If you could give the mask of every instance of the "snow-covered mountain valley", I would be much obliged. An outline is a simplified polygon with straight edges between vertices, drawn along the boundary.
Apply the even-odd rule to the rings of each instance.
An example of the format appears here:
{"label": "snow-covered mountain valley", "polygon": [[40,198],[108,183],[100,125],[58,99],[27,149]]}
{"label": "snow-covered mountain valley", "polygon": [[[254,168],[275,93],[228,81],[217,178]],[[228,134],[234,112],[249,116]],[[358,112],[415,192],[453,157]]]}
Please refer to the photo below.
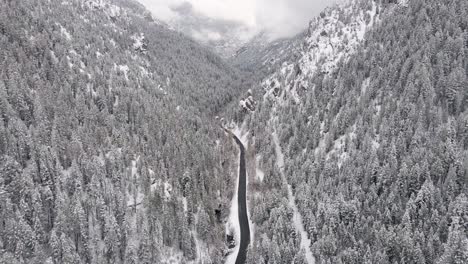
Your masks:
{"label": "snow-covered mountain valley", "polygon": [[[241,24],[225,18],[214,20],[181,4],[171,10],[186,19],[170,24],[157,19],[146,7],[134,0],[37,0],[0,2],[0,224],[0,263],[407,263],[468,263],[468,34],[468,3],[462,0],[430,1],[349,0],[323,10],[296,36],[272,40],[262,34],[248,34]],[[276,15],[297,9],[282,7]],[[215,37],[207,28],[224,34]],[[289,5],[300,5],[301,1],[290,1]]]}

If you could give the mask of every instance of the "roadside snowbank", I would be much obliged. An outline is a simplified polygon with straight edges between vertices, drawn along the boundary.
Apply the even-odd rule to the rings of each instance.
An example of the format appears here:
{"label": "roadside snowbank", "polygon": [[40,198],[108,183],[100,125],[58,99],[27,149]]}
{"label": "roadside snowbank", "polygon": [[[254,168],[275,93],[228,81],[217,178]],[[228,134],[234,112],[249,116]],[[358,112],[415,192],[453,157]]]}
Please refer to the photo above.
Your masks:
{"label": "roadside snowbank", "polygon": [[[240,227],[238,209],[238,199],[239,171],[239,162],[236,162],[237,166],[236,174],[237,178],[236,182],[235,193],[231,201],[230,213],[228,219],[226,226],[226,233],[230,234],[232,230],[236,244],[235,248],[232,249],[230,254],[226,257],[226,264],[235,264],[237,256],[239,251],[240,241]],[[231,131],[241,142],[244,146],[247,152],[248,140],[248,136],[249,132],[246,127],[247,125],[245,121],[240,128],[236,123],[231,123],[229,126]],[[250,215],[250,209],[248,197],[249,176],[247,171],[246,175],[247,189],[247,194],[246,192],[247,200],[247,213],[249,224],[250,233],[250,237],[251,245],[254,237],[254,227]],[[240,152],[239,157],[237,160],[240,160]]]}
{"label": "roadside snowbank", "polygon": [[226,259],[226,264],[235,264],[236,259],[239,251],[240,243],[240,226],[238,214],[238,206],[237,197],[239,181],[239,173],[237,169],[237,178],[236,182],[235,191],[231,201],[230,213],[228,217],[228,220],[226,224],[226,234],[229,234],[233,236],[235,241],[236,245],[230,252]]}

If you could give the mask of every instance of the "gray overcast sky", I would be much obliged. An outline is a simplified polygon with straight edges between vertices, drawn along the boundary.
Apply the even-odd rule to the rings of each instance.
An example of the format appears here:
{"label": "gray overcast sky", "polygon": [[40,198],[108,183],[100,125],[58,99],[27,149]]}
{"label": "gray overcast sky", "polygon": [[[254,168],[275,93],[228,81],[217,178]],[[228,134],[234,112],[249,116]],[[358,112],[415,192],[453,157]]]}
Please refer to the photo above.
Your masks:
{"label": "gray overcast sky", "polygon": [[169,23],[173,19],[183,19],[170,9],[185,2],[190,3],[195,11],[208,17],[215,19],[229,20],[241,22],[248,26],[254,33],[263,30],[271,34],[273,38],[291,36],[296,34],[307,27],[308,21],[319,13],[325,7],[334,3],[334,0],[138,0],[148,8],[157,18]]}

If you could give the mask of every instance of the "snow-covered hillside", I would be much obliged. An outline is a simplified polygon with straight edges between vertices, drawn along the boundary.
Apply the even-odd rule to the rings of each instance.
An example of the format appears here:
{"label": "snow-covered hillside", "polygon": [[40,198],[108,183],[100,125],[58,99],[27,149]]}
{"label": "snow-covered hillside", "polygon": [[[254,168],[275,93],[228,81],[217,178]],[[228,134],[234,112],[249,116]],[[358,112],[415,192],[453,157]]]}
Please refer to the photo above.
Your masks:
{"label": "snow-covered hillside", "polygon": [[301,48],[269,75],[253,90],[254,98],[258,103],[255,112],[238,111],[245,113],[239,121],[247,123],[260,158],[259,165],[264,173],[263,181],[254,182],[253,190],[261,190],[261,194],[253,197],[252,219],[255,226],[255,237],[251,250],[250,261],[273,263],[311,262],[324,263],[454,263],[461,259],[466,262],[466,230],[460,224],[460,216],[466,217],[467,194],[466,181],[460,181],[468,171],[468,149],[467,117],[468,94],[462,83],[467,84],[468,47],[465,34],[468,23],[467,2],[462,0],[447,1],[427,0],[384,1],[354,0],[335,8],[328,9],[311,22],[307,35],[301,39]]}
{"label": "snow-covered hillside", "polygon": [[299,94],[309,89],[314,89],[308,81],[313,74],[330,74],[338,67],[339,62],[345,62],[348,57],[355,52],[357,47],[364,39],[365,33],[378,22],[378,9],[377,5],[373,0],[371,10],[364,10],[356,9],[357,5],[353,2],[338,8],[331,8],[322,12],[320,16],[313,19],[310,23],[307,36],[303,40],[302,52],[300,51],[298,60],[286,62],[281,66],[279,70],[264,80],[262,86],[267,93],[283,99],[286,93],[293,97],[297,104],[300,102]]}
{"label": "snow-covered hillside", "polygon": [[[0,0],[0,263],[71,263],[152,263],[171,264],[236,263],[369,263],[468,264],[468,0],[351,0],[327,9],[305,26],[305,30],[293,38],[271,41],[266,34],[254,34],[224,14],[212,19],[193,10],[188,1],[172,10],[183,18],[170,26],[158,20],[136,0]],[[274,12],[263,11],[273,22],[288,6]],[[244,2],[269,4],[273,1],[246,1]],[[213,5],[214,13],[221,13],[219,6]],[[301,1],[280,1],[288,5]]]}
{"label": "snow-covered hillside", "polygon": [[140,3],[130,0],[39,0],[35,1],[0,1],[0,44],[3,54],[0,58],[0,191],[0,263],[205,263],[210,262],[221,263],[225,216],[213,217],[215,210],[222,210],[229,201],[222,195],[231,190],[225,183],[231,169],[219,162],[224,150],[212,141],[223,136],[212,117],[246,90],[243,75],[205,47],[153,19]]}

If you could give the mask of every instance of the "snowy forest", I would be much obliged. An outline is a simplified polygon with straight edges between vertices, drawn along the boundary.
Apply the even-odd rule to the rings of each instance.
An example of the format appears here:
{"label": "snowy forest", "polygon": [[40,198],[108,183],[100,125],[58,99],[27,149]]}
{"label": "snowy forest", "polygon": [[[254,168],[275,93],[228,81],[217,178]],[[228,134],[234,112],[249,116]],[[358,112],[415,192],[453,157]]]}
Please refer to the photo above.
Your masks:
{"label": "snowy forest", "polygon": [[[255,39],[227,59],[156,18],[141,4],[133,0],[1,0],[0,8],[0,263],[12,264],[33,263],[59,264],[98,263],[146,264],[153,263],[239,263],[242,226],[239,222],[242,206],[237,207],[243,158],[247,175],[246,200],[250,236],[244,263],[345,264],[468,264],[468,0],[348,0],[323,10],[296,36],[260,45]],[[238,149],[241,143],[246,147],[245,155]]]}

